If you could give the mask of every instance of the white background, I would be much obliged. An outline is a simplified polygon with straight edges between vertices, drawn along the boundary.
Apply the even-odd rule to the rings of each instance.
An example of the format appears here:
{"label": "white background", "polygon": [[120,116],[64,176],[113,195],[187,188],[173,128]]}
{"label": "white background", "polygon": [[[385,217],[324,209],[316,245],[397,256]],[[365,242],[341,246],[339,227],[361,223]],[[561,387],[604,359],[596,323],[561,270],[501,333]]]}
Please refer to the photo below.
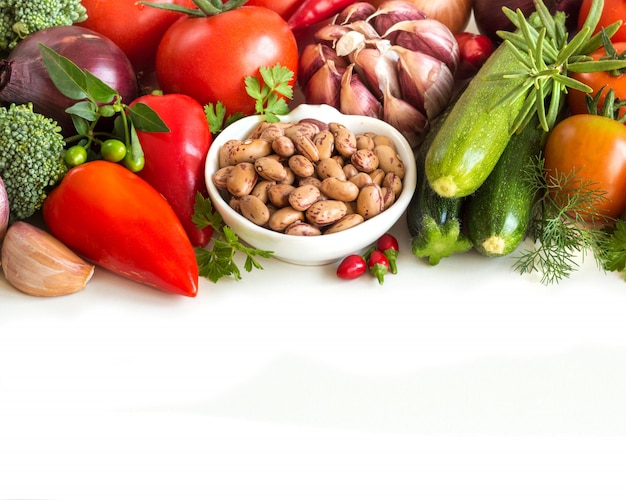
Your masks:
{"label": "white background", "polygon": [[92,500],[163,499],[190,500],[421,499],[569,499],[609,500],[626,498],[626,345],[624,327],[626,283],[620,275],[602,273],[589,258],[570,279],[551,286],[540,285],[538,276],[516,274],[510,258],[489,259],[474,253],[454,256],[432,267],[410,254],[408,233],[403,219],[392,230],[402,244],[398,275],[388,275],[382,287],[373,278],[347,282],[335,279],[335,266],[300,267],[271,260],[239,281],[201,282],[199,295],[193,299],[166,295],[99,269],[85,290],[72,296],[48,299],[25,296],[0,280],[0,499]]}
{"label": "white background", "polygon": [[569,279],[557,285],[543,286],[536,277],[513,272],[510,259],[492,260],[473,253],[454,256],[431,268],[408,251],[408,237],[402,220],[393,230],[402,244],[398,275],[388,275],[383,286],[366,277],[349,283],[334,278],[335,266],[300,267],[271,260],[239,281],[201,282],[200,294],[194,299],[167,295],[127,281],[99,268],[84,292],[62,298],[29,298],[0,281],[0,499],[127,499],[149,498],[222,499],[383,498],[387,499],[514,498],[623,499],[626,494],[626,353],[623,323],[626,283],[618,274],[605,275],[589,260]]}

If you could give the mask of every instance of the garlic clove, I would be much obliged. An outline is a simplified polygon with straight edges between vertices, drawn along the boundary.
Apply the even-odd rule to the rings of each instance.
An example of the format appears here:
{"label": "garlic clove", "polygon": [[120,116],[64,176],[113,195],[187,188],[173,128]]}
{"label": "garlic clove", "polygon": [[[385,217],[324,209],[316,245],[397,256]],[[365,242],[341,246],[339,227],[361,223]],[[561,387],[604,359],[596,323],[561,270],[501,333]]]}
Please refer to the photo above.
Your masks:
{"label": "garlic clove", "polygon": [[375,29],[370,23],[364,20],[359,21],[355,21],[345,26],[350,27],[354,31],[362,34],[368,42],[377,40],[381,38],[380,34]]}
{"label": "garlic clove", "polygon": [[337,67],[332,60],[327,60],[310,78],[304,89],[304,93],[305,99],[308,104],[327,104],[339,109],[339,97],[340,93],[342,76],[346,69],[342,67]]}
{"label": "garlic clove", "polygon": [[335,18],[333,22],[336,24],[346,24],[357,21],[366,20],[376,11],[376,7],[372,3],[364,1],[356,2],[349,5],[340,12]]}
{"label": "garlic clove", "polygon": [[24,221],[19,221],[10,225],[4,239],[1,252],[1,263],[4,275],[9,283],[19,290],[29,295],[49,297],[67,295],[82,290],[90,280],[95,270],[95,266],[86,262],[60,241],[46,231]]}
{"label": "garlic clove", "polygon": [[333,24],[331,23],[321,27],[314,33],[313,37],[314,43],[321,43],[330,47],[334,48],[337,42],[341,37],[350,32],[353,31],[350,27],[342,25]]}
{"label": "garlic clove", "polygon": [[9,216],[9,206],[8,195],[3,181],[0,176],[0,244],[1,244],[6,234],[8,228]]}
{"label": "garlic clove", "polygon": [[410,50],[400,46],[394,46],[393,51],[398,55],[397,72],[401,90],[400,94],[392,91],[393,95],[400,96],[410,104],[425,114],[430,121],[438,116],[449,104],[454,88],[454,76],[445,63],[427,54]]}
{"label": "garlic clove", "polygon": [[425,115],[407,102],[400,98],[393,95],[390,91],[389,86],[384,89],[383,110],[383,120],[396,128],[407,140],[412,148],[419,146],[422,142],[428,128],[429,122]]}
{"label": "garlic clove", "polygon": [[338,56],[347,56],[354,52],[365,48],[366,44],[366,37],[360,32],[352,30],[348,32],[339,39],[336,44],[335,49]]}
{"label": "garlic clove", "polygon": [[382,105],[354,70],[354,64],[349,64],[341,78],[341,85],[339,99],[339,109],[343,114],[370,116],[376,118],[381,118],[382,112]]}
{"label": "garlic clove", "polygon": [[460,59],[460,53],[458,43],[450,30],[442,23],[434,19],[424,19],[420,20],[404,21],[395,24],[383,34],[383,38],[390,40],[393,45],[398,45],[417,52],[421,52],[432,56],[444,62],[454,74],[458,67]]}
{"label": "garlic clove", "polygon": [[327,60],[332,60],[336,67],[346,67],[348,64],[345,59],[337,55],[336,51],[330,47],[320,43],[315,44],[308,44],[302,49],[298,65],[298,81],[303,89],[314,73],[318,71],[323,66]]}
{"label": "garlic clove", "polygon": [[393,26],[398,23],[404,21],[419,20],[427,18],[425,13],[410,1],[398,0],[387,0],[381,4],[375,12],[368,18],[368,22],[375,28],[377,32],[381,34],[385,33]]}
{"label": "garlic clove", "polygon": [[367,47],[350,55],[350,59],[355,65],[355,69],[367,84],[372,92],[378,99],[382,99],[384,86],[389,84],[392,93],[396,95],[400,95],[401,88],[396,67],[397,54],[392,51],[382,51],[373,47]]}

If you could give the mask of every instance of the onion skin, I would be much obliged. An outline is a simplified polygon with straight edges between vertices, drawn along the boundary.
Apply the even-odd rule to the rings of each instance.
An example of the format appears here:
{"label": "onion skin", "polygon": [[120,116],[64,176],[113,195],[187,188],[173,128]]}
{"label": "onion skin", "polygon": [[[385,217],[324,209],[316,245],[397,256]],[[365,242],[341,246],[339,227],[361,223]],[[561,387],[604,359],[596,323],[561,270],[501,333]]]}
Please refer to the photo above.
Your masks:
{"label": "onion skin", "polygon": [[21,41],[10,53],[7,59],[0,61],[0,101],[5,102],[23,103],[32,102],[34,111],[56,120],[66,136],[74,131],[71,116],[64,110],[76,102],[64,96],[54,85],[48,74],[40,54],[39,44],[42,43],[73,62],[82,69],[86,69],[119,92],[124,102],[129,103],[138,96],[138,87],[137,78],[132,65],[127,57],[119,47],[107,38],[90,29],[74,25],[75,26],[57,26],[36,32]]}
{"label": "onion skin", "polygon": [[[474,0],[474,16],[477,28],[479,33],[489,37],[496,44],[500,44],[503,40],[495,33],[499,30],[511,31],[515,29],[513,25],[502,11],[502,7],[505,6],[513,10],[520,9],[525,16],[530,15],[535,9],[533,0],[502,0],[495,2],[492,0]],[[553,15],[557,10],[562,11],[567,15],[566,26],[569,32],[575,31],[577,23],[578,14],[582,0],[545,0],[544,3]]]}

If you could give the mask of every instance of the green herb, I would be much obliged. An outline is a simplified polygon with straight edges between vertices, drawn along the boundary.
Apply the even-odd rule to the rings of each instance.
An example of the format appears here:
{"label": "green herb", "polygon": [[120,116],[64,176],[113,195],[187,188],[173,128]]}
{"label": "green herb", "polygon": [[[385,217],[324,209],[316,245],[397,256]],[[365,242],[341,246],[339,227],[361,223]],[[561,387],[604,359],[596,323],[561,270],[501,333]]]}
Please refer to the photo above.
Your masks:
{"label": "green herb", "polygon": [[[170,132],[168,128],[155,111],[143,103],[139,103],[131,108],[123,102],[120,93],[111,87],[87,70],[82,70],[73,62],[43,44],[39,44],[43,62],[54,85],[63,95],[77,102],[66,110],[71,116],[77,135],[64,138],[67,144],[76,143],[85,147],[91,154],[95,155],[91,148],[95,144],[101,144],[106,138],[117,138],[123,141],[135,161],[143,157],[143,152],[136,131],[157,132]],[[100,119],[115,117],[113,132],[100,131],[98,126]]]}
{"label": "green herb", "polygon": [[[274,67],[259,67],[262,83],[257,77],[249,76],[245,78],[246,91],[255,101],[255,113],[264,117],[267,122],[279,122],[279,115],[286,115],[289,111],[287,100],[293,99],[293,88],[290,83],[293,79],[294,75],[293,71],[277,63]],[[214,105],[210,104],[204,106],[205,113],[211,132],[216,135],[233,122],[243,117],[242,112],[226,116],[226,110],[224,104],[219,102]]]}
{"label": "green herb", "polygon": [[[565,24],[565,14],[558,10],[553,16],[541,0],[534,0],[536,10],[526,19],[520,9],[514,11],[506,7],[501,8],[504,13],[517,29],[513,32],[505,31],[498,31],[498,35],[508,44],[520,63],[520,70],[514,73],[493,75],[491,79],[517,79],[520,84],[500,100],[495,106],[504,106],[524,95],[524,104],[513,125],[513,131],[519,130],[524,127],[535,113],[539,116],[542,128],[547,131],[551,130],[557,120],[569,88],[590,93],[590,87],[567,75],[571,72],[590,72],[619,70],[626,67],[626,60],[604,60],[594,61],[588,54],[602,46],[602,33],[591,36],[599,20],[603,4],[603,0],[593,0],[587,17],[583,26],[573,37],[569,38]],[[606,36],[611,37],[617,30],[622,22],[616,22],[604,28]]]}
{"label": "green herb", "polygon": [[619,219],[612,228],[605,229],[605,238],[603,242],[603,268],[607,271],[613,271],[622,272],[626,270],[626,221]]}
{"label": "green herb", "polygon": [[597,189],[591,181],[581,181],[576,189],[564,190],[576,175],[575,171],[571,176],[564,174],[557,178],[546,179],[543,173],[543,158],[537,158],[534,169],[529,169],[530,181],[537,191],[538,196],[530,229],[530,235],[536,245],[533,249],[522,251],[516,258],[514,269],[521,273],[540,272],[542,284],[552,284],[570,276],[579,267],[579,259],[590,253],[601,268],[605,258],[606,232],[599,226],[604,218],[592,207],[605,198],[605,193]]}
{"label": "green herb", "polygon": [[271,258],[274,252],[251,248],[242,243],[232,229],[226,225],[218,212],[213,209],[210,199],[204,197],[198,192],[196,199],[192,220],[200,230],[211,225],[214,231],[212,239],[212,248],[196,248],[196,256],[199,267],[199,275],[206,278],[215,283],[221,278],[231,276],[236,280],[241,280],[241,273],[234,259],[236,252],[241,252],[246,256],[244,266],[246,272],[250,272],[254,269],[264,269],[255,257]]}
{"label": "green herb", "polygon": [[289,108],[285,98],[289,99],[293,99],[293,89],[289,82],[294,78],[294,72],[285,67],[277,63],[273,68],[261,67],[260,71],[264,84],[261,84],[258,78],[249,76],[245,78],[246,90],[248,94],[256,100],[255,110],[257,114],[263,115],[268,122],[279,122],[278,115],[283,115],[289,113]]}

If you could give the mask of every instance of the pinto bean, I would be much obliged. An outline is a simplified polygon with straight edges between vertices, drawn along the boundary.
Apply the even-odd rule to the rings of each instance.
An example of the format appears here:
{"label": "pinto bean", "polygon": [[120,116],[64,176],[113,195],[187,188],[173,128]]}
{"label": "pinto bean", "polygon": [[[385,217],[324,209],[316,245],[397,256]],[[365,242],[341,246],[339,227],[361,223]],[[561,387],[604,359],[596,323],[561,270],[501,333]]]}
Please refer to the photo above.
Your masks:
{"label": "pinto bean", "polygon": [[322,180],[320,191],[329,199],[333,199],[347,202],[356,200],[360,190],[358,186],[349,180],[344,180],[333,177],[329,177]]}
{"label": "pinto bean", "polygon": [[346,215],[347,211],[346,203],[338,200],[320,200],[309,207],[306,211],[306,220],[317,226],[324,226],[332,224],[336,222]]}
{"label": "pinto bean", "polygon": [[296,187],[289,193],[288,198],[289,205],[295,209],[301,211],[305,211],[313,204],[320,200],[321,196],[320,189],[313,185],[304,185]]}
{"label": "pinto bean", "polygon": [[228,176],[226,180],[227,189],[230,194],[236,197],[240,197],[250,193],[256,184],[258,177],[253,164],[248,162],[241,162],[231,168]]}
{"label": "pinto bean", "polygon": [[379,185],[373,183],[365,186],[361,189],[357,201],[357,212],[366,220],[370,219],[383,211],[384,205],[382,189]]}
{"label": "pinto bean", "polygon": [[251,195],[245,195],[239,198],[239,210],[242,215],[252,222],[260,226],[264,226],[269,221],[270,213],[266,204],[256,196],[249,194]]}

